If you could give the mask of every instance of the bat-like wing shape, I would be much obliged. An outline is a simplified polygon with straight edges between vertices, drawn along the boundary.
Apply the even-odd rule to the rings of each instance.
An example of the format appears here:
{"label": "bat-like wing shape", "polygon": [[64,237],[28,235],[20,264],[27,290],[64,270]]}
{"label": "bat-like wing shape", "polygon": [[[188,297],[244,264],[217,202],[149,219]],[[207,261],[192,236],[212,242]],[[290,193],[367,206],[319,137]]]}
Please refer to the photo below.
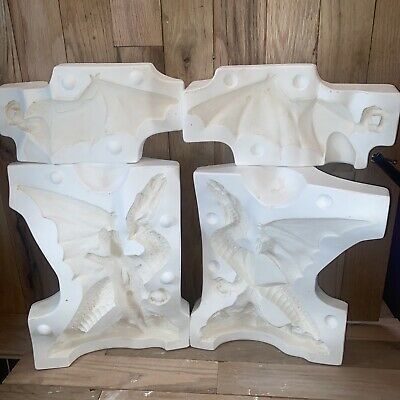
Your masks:
{"label": "bat-like wing shape", "polygon": [[313,258],[320,249],[323,239],[339,237],[349,231],[367,225],[368,221],[350,219],[334,218],[297,218],[293,219],[287,219],[277,220],[261,226],[261,237],[259,241],[259,252],[275,262],[286,276],[289,281],[300,277],[307,266],[313,263]]}
{"label": "bat-like wing shape", "polygon": [[54,222],[56,226],[58,243],[63,249],[63,259],[73,270],[75,275],[79,275],[81,271],[91,267],[93,268],[100,267],[87,254],[108,255],[103,253],[110,249],[114,226],[114,216],[110,213],[103,209],[87,202],[53,192],[36,188],[25,186],[21,186],[17,189],[22,191],[36,203],[43,217]]}

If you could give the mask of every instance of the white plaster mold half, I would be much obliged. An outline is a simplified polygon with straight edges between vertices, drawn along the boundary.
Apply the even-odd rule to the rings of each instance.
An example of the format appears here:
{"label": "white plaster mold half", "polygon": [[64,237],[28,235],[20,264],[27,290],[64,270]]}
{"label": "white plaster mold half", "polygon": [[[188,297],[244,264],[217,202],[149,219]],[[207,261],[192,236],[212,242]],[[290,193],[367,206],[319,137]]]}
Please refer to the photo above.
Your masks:
{"label": "white plaster mold half", "polygon": [[393,146],[396,133],[400,107],[400,95],[394,86],[379,84],[333,84],[321,81],[314,64],[287,64],[281,65],[226,66],[217,69],[212,79],[192,82],[185,91],[183,101],[183,139],[188,142],[217,141],[225,143],[232,148],[236,165],[316,166],[332,162],[342,162],[352,164],[357,169],[366,167],[369,153],[372,148],[379,145]]}
{"label": "white plaster mold half", "polygon": [[55,66],[50,82],[33,82],[3,85],[0,89],[0,133],[15,139],[18,161],[53,163],[104,162],[111,163],[136,162],[141,158],[143,145],[146,138],[157,133],[181,129],[181,99],[184,87],[183,81],[166,76],[157,71],[152,64],[68,64]]}
{"label": "white plaster mold half", "polygon": [[231,165],[198,168],[194,174],[203,244],[203,291],[201,301],[196,305],[191,318],[190,338],[192,346],[212,350],[224,342],[235,340],[258,340],[274,345],[284,352],[313,362],[338,365],[342,362],[347,310],[347,304],[325,294],[319,287],[316,279],[319,272],[337,256],[351,246],[363,240],[381,238],[385,232],[389,203],[388,189],[348,181],[328,175],[314,168],[296,168]]}
{"label": "white plaster mold half", "polygon": [[10,206],[24,217],[34,237],[59,279],[60,291],[53,296],[32,306],[29,316],[29,325],[32,341],[36,368],[41,369],[69,366],[80,355],[100,349],[118,347],[142,348],[147,347],[161,347],[167,350],[189,346],[189,305],[180,296],[180,198],[179,167],[177,162],[145,159],[138,163],[129,165],[83,164],[69,165],[13,164],[8,167],[10,186]]}

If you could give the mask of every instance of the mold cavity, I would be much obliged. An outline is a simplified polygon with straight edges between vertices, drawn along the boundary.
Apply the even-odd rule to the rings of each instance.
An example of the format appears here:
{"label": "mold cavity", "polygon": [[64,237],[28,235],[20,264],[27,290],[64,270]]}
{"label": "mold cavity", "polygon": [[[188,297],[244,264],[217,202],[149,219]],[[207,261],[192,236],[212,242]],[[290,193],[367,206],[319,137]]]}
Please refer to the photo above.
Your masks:
{"label": "mold cavity", "polygon": [[63,177],[62,173],[57,171],[53,171],[50,175],[50,180],[55,184],[60,184],[62,182],[63,178]]}
{"label": "mold cavity", "polygon": [[243,184],[257,200],[266,205],[281,205],[283,206],[295,200],[299,196],[306,185],[305,181],[301,174],[293,170],[282,168],[272,168],[252,166],[243,168],[242,172]]}
{"label": "mold cavity", "polygon": [[75,88],[77,82],[75,77],[71,75],[68,75],[62,79],[61,83],[64,89],[69,90],[71,90]]}
{"label": "mold cavity", "polygon": [[156,305],[162,305],[166,303],[167,303],[170,298],[170,296],[168,292],[166,290],[162,289],[158,289],[150,293],[149,299],[151,303],[155,304]]}
{"label": "mold cavity", "polygon": [[167,214],[165,214],[160,217],[160,225],[166,228],[168,228],[174,225],[174,218],[171,216]]}
{"label": "mold cavity", "polygon": [[355,151],[352,145],[348,139],[345,135],[339,132],[332,132],[327,141],[326,146],[325,163],[334,162],[342,162],[352,164],[354,165],[356,156]]}
{"label": "mold cavity", "polygon": [[334,329],[338,326],[338,322],[336,317],[332,315],[328,315],[325,317],[325,321],[326,325],[332,329]]}
{"label": "mold cavity", "polygon": [[213,273],[217,273],[220,267],[219,263],[217,262],[219,261],[213,260],[208,263],[208,269]]}
{"label": "mold cavity", "polygon": [[316,202],[317,206],[321,209],[325,209],[329,208],[332,204],[333,202],[332,198],[328,195],[321,195],[317,198]]}
{"label": "mold cavity", "polygon": [[264,147],[260,144],[254,144],[250,149],[251,154],[258,157],[262,156],[264,153]]}
{"label": "mold cavity", "polygon": [[51,335],[53,333],[51,327],[49,325],[45,324],[40,324],[37,328],[37,332],[41,335]]}
{"label": "mold cavity", "polygon": [[224,84],[229,87],[232,88],[236,86],[237,84],[237,77],[234,75],[230,73],[229,73],[225,75],[224,80]]}
{"label": "mold cavity", "polygon": [[293,86],[298,89],[301,90],[303,90],[308,86],[309,82],[308,78],[306,76],[302,75],[296,75],[293,79]]}
{"label": "mold cavity", "polygon": [[214,225],[218,223],[218,217],[215,213],[211,212],[207,214],[206,218],[207,222],[211,225]]}
{"label": "mold cavity", "polygon": [[139,84],[143,82],[143,74],[141,71],[135,70],[131,72],[129,76],[131,83],[138,85]]}

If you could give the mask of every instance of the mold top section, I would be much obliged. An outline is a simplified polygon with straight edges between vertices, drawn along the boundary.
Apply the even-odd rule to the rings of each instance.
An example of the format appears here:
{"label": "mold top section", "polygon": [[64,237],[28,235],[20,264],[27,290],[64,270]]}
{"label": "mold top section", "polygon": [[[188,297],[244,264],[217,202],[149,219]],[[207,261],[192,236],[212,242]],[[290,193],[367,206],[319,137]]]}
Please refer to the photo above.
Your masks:
{"label": "mold top section", "polygon": [[184,88],[183,81],[166,76],[157,71],[152,64],[63,64],[55,67],[49,84],[32,82],[12,85],[5,85],[0,88],[0,133],[13,138],[16,143],[18,160],[24,161],[61,164],[66,163],[95,162],[114,163],[136,162],[141,158],[143,145],[147,137],[157,133],[181,129],[180,103]]}
{"label": "mold top section", "polygon": [[232,147],[236,165],[309,166],[316,166],[331,162],[342,162],[352,164],[356,168],[366,168],[369,151],[377,145],[392,145],[395,139],[400,107],[400,95],[395,87],[390,85],[358,85],[332,84],[322,81],[318,75],[315,65],[309,64],[233,66],[219,68],[212,79],[194,82],[185,90],[183,102],[183,131],[185,142],[208,141],[220,141]]}

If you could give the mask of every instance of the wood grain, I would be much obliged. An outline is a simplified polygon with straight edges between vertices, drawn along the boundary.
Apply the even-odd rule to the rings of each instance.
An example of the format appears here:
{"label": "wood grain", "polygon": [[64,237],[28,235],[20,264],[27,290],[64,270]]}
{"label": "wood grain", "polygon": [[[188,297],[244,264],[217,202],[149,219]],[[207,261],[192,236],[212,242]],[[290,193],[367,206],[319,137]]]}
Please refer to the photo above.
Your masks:
{"label": "wood grain", "polygon": [[61,63],[66,62],[66,57],[62,27],[58,0],[13,0],[9,2],[10,11],[23,80],[49,80],[54,65]]}
{"label": "wood grain", "polygon": [[87,387],[89,381],[91,387],[95,388],[153,390],[172,392],[215,393],[217,383],[217,363],[208,361],[186,360],[175,360],[112,356],[107,356],[102,352],[95,352],[81,357],[68,368],[44,370],[39,371],[34,369],[32,355],[26,356],[17,364],[5,380],[6,383],[23,384],[57,385],[79,387]]}
{"label": "wood grain", "polygon": [[[399,193],[399,188],[375,165],[370,162],[368,168],[356,171],[356,181],[373,184],[389,188],[391,196],[391,202],[387,229],[384,239],[359,243],[357,250],[347,254],[344,269],[342,291],[342,298],[349,303],[349,318],[356,320],[375,320],[379,318],[380,306],[378,299],[382,299],[385,278],[390,249]],[[400,62],[390,62],[391,57],[398,57],[400,50],[400,4],[395,0],[377,0],[375,14],[370,57],[367,79],[368,83],[375,83],[380,82],[391,83],[400,87]],[[399,137],[393,147],[374,148],[373,152],[381,151],[387,158],[400,160]]]}
{"label": "wood grain", "polygon": [[59,0],[65,40],[66,51],[68,62],[116,62],[117,59],[116,50],[113,46],[112,31],[111,13],[109,0],[74,1],[66,0]]}
{"label": "wood grain", "polygon": [[163,46],[160,0],[110,0],[112,15],[112,21],[114,44],[116,46]]}
{"label": "wood grain", "polygon": [[[148,46],[144,47],[118,47],[118,61],[121,62],[126,63],[149,62],[154,64],[157,69],[161,72],[165,72],[164,61],[164,54],[163,47],[157,46]],[[143,156],[147,157],[163,159],[170,159],[169,148],[169,142],[168,133],[161,133],[152,136],[147,139],[144,145]]]}
{"label": "wood grain", "polygon": [[[191,1],[179,0],[162,0],[162,11],[165,63],[165,74],[183,79],[186,84],[194,80],[210,78],[213,72],[213,5],[211,0],[195,0]],[[172,133],[169,137],[171,159],[179,161],[181,171],[182,236],[184,240],[182,246],[182,295],[193,306],[194,302],[200,297],[202,284],[201,253],[201,242],[197,208],[192,177],[194,171],[198,166],[214,164],[214,143],[184,143],[180,133]]]}
{"label": "wood grain", "polygon": [[266,51],[266,63],[287,63],[292,62],[303,63],[316,62],[318,35],[319,13],[319,0],[268,0],[267,5]]}
{"label": "wood grain", "polygon": [[[235,65],[258,64],[265,63],[266,12],[267,3],[262,0],[240,0],[233,2],[226,0],[214,0],[214,69],[224,65]],[[222,143],[216,142],[214,162],[218,164],[233,162],[233,154],[230,148],[226,145]]]}
{"label": "wood grain", "polygon": [[31,348],[30,339],[27,324],[27,315],[23,314],[0,314],[0,358],[19,358],[29,351]]}
{"label": "wood grain", "polygon": [[400,370],[381,369],[307,365],[301,366],[283,365],[228,362],[219,364],[218,379],[218,394],[263,395],[281,397],[301,397],[309,399],[359,399],[362,392],[362,398],[366,400],[387,399],[396,398],[400,390]]}
{"label": "wood grain", "polygon": [[88,388],[78,388],[59,386],[24,385],[2,384],[4,385],[0,385],[0,400],[41,400],[45,399],[60,400],[98,400],[102,391]]}

